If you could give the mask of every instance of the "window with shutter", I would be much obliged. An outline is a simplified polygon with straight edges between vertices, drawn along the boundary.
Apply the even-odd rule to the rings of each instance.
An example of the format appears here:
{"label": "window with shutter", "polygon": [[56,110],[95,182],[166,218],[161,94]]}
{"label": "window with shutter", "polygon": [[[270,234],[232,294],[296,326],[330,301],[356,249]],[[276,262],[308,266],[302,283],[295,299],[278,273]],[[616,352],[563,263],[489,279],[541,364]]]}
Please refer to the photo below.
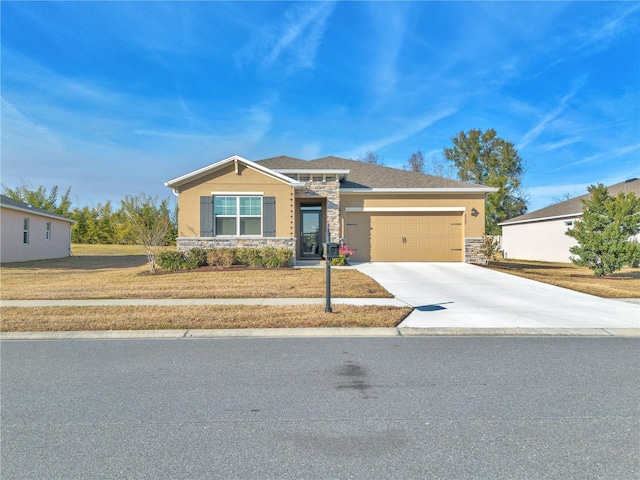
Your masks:
{"label": "window with shutter", "polygon": [[200,237],[214,237],[213,226],[213,220],[214,216],[213,209],[213,197],[209,196],[201,196],[200,199]]}

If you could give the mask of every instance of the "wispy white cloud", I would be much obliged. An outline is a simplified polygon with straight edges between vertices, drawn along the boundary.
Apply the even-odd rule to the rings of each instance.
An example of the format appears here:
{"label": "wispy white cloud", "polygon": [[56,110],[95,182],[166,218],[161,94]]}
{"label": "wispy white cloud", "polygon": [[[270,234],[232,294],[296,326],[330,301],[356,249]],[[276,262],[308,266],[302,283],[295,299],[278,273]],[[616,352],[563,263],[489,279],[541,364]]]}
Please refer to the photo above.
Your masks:
{"label": "wispy white cloud", "polygon": [[579,136],[574,136],[555,142],[539,144],[538,149],[545,152],[549,152],[583,141],[583,137]]}
{"label": "wispy white cloud", "polygon": [[450,107],[446,107],[436,111],[426,113],[420,117],[406,120],[400,126],[396,128],[396,132],[391,135],[380,138],[361,144],[347,152],[346,155],[352,157],[368,150],[377,152],[385,148],[402,141],[415,135],[439,121],[454,114],[457,109]]}
{"label": "wispy white cloud", "polygon": [[520,150],[524,148],[539,137],[547,128],[566,108],[569,101],[576,93],[579,87],[576,87],[568,94],[561,99],[558,106],[543,116],[543,118],[534,126],[526,132],[518,143],[517,148]]}
{"label": "wispy white cloud", "polygon": [[633,1],[629,6],[624,6],[621,13],[617,13],[609,18],[605,19],[605,23],[597,23],[594,28],[585,29],[581,31],[578,31],[576,44],[577,50],[587,50],[588,53],[592,53],[606,49],[612,41],[619,36],[631,31],[636,35],[635,26],[628,22],[631,16],[640,10],[640,5]]}
{"label": "wispy white cloud", "polygon": [[379,98],[377,103],[387,100],[395,91],[400,75],[398,71],[398,58],[401,52],[407,30],[406,23],[407,19],[406,4],[399,3],[385,4],[374,3],[369,5],[369,9],[379,40],[375,44],[377,48],[373,55],[373,70],[371,76],[371,88]]}
{"label": "wispy white cloud", "polygon": [[612,160],[619,157],[636,151],[640,151],[640,143],[622,146],[598,153],[587,157],[578,161],[572,162],[552,170],[551,171],[563,170],[564,169],[605,159]]}
{"label": "wispy white cloud", "polygon": [[247,56],[253,61],[257,61],[261,68],[268,69],[278,66],[283,66],[289,71],[300,69],[309,69],[314,67],[317,53],[321,45],[328,21],[335,7],[335,2],[305,2],[300,4],[295,4],[286,11],[283,17],[277,25],[269,25],[257,31],[253,40],[246,49],[242,52],[241,57]]}

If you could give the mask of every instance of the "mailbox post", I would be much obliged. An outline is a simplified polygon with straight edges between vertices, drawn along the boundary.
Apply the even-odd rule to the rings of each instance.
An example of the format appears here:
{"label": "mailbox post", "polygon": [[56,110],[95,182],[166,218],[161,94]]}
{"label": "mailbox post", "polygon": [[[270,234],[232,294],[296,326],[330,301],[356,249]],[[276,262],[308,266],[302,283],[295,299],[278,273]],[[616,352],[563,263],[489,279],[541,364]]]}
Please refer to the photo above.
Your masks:
{"label": "mailbox post", "polygon": [[323,244],[323,254],[325,259],[326,269],[326,298],[325,313],[332,313],[331,301],[330,270],[331,263],[331,259],[339,257],[339,244],[330,242],[329,232],[327,227],[327,242]]}

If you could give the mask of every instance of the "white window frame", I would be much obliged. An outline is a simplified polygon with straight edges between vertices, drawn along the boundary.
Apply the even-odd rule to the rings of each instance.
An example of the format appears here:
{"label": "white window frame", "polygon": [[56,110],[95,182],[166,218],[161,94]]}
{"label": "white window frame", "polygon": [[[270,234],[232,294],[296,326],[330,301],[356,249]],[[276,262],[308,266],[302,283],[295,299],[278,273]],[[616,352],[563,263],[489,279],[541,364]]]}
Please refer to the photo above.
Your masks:
{"label": "white window frame", "polygon": [[29,229],[30,223],[29,218],[25,217],[24,219],[23,217],[23,244],[28,245],[29,243]]}
{"label": "white window frame", "polygon": [[[241,195],[221,194],[219,193],[214,195],[214,218],[213,225],[215,237],[229,238],[240,237],[263,237],[263,196],[251,194]],[[235,198],[236,204],[236,214],[232,215],[224,215],[215,213],[215,206],[216,198],[222,198],[220,197]],[[241,215],[240,210],[240,198],[255,198],[259,199],[260,213],[259,215]],[[216,219],[219,218],[235,218],[236,234],[234,235],[223,235],[217,233],[217,223]],[[241,234],[241,218],[260,218],[260,234]]]}
{"label": "white window frame", "polygon": [[52,222],[46,222],[45,227],[45,240],[47,241],[51,241],[51,234]]}

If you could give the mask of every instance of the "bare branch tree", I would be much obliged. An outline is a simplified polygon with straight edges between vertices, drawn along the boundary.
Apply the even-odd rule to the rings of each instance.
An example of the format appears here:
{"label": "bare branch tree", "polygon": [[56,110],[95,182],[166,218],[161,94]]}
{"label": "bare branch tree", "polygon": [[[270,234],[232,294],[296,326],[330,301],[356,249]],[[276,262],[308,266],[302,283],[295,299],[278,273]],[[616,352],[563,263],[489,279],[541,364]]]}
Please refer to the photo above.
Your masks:
{"label": "bare branch tree", "polygon": [[423,154],[419,148],[417,152],[413,152],[403,167],[406,170],[419,173],[425,173],[425,162]]}
{"label": "bare branch tree", "polygon": [[458,177],[455,165],[447,160],[442,153],[438,154],[434,153],[431,158],[430,162],[425,165],[424,173],[439,177],[453,179],[458,179]]}
{"label": "bare branch tree", "polygon": [[358,155],[355,160],[365,163],[376,165],[384,165],[384,161],[382,157],[377,153],[371,150],[368,150],[362,154]]}
{"label": "bare branch tree", "polygon": [[165,244],[167,235],[171,229],[172,225],[168,203],[168,198],[158,203],[158,196],[148,196],[143,193],[136,196],[131,196],[127,195],[121,202],[121,207],[128,219],[149,261],[151,273],[154,273],[156,268],[156,258]]}

